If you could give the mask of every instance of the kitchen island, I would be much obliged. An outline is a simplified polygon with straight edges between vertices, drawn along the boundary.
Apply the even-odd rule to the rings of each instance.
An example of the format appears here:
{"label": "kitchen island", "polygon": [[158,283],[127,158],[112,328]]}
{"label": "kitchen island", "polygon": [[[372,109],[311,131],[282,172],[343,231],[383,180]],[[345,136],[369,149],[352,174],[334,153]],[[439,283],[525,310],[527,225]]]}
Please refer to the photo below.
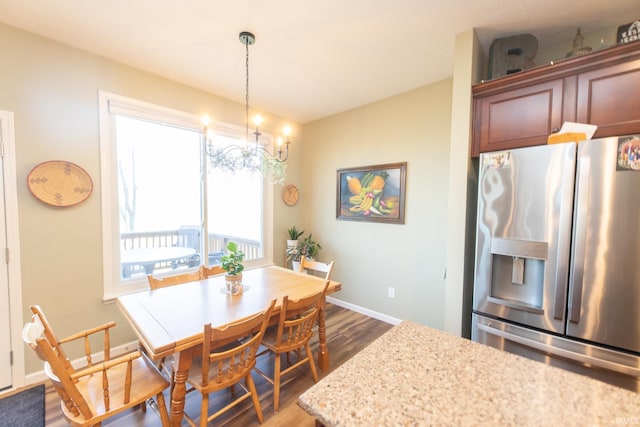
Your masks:
{"label": "kitchen island", "polygon": [[599,381],[483,345],[408,321],[403,321],[375,341],[300,396],[298,404],[324,426],[465,426],[476,425],[499,426],[559,426],[640,425],[640,395]]}

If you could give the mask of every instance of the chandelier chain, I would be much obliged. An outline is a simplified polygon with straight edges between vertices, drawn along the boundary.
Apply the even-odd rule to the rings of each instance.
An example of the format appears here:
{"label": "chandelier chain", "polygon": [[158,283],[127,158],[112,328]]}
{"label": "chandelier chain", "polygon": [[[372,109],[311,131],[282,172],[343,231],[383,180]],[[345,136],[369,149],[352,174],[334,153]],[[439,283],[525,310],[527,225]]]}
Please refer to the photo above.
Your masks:
{"label": "chandelier chain", "polygon": [[245,72],[246,70],[245,77],[245,140],[248,144],[249,139],[248,135],[249,135],[249,100],[249,40],[247,38],[244,42],[245,46]]}

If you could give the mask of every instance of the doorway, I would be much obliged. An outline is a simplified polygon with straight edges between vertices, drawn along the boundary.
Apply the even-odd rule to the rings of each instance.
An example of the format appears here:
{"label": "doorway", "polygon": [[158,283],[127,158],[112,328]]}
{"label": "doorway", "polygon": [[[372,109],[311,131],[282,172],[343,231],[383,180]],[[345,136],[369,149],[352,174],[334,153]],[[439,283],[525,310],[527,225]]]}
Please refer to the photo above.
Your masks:
{"label": "doorway", "polygon": [[24,385],[24,354],[20,331],[22,327],[22,305],[20,263],[19,231],[17,197],[17,186],[15,156],[14,120],[13,113],[0,110],[0,390],[19,387]]}

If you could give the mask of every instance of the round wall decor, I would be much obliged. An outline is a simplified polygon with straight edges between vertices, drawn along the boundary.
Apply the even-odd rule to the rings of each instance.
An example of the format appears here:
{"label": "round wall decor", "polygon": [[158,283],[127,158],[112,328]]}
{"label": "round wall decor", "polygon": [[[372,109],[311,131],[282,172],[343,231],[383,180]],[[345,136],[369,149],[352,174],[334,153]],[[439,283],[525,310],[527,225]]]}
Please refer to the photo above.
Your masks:
{"label": "round wall decor", "polygon": [[292,184],[288,184],[290,185],[285,186],[283,190],[282,197],[285,204],[289,206],[294,206],[298,202],[299,198],[299,191],[297,187]]}
{"label": "round wall decor", "polygon": [[49,205],[63,207],[75,205],[80,203],[88,198],[92,192],[93,186],[92,180],[89,174],[81,167],[73,163],[66,161],[48,161],[37,165],[32,169],[27,178],[27,183],[30,191],[37,199]]}

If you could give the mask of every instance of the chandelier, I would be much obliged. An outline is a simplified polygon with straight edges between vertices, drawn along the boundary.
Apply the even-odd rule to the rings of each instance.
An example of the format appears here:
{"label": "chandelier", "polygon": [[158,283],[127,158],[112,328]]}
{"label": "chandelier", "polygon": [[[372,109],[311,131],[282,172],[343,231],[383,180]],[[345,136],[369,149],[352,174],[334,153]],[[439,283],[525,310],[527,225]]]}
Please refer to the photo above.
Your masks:
{"label": "chandelier", "polygon": [[249,32],[244,31],[239,33],[239,40],[245,47],[245,140],[242,145],[230,144],[232,145],[215,146],[214,141],[215,136],[209,129],[209,118],[205,116],[204,121],[204,130],[205,152],[209,158],[209,162],[212,167],[228,171],[233,173],[242,170],[261,173],[264,177],[269,176],[272,182],[280,184],[284,182],[286,167],[285,161],[288,157],[289,146],[291,142],[289,138],[290,129],[287,125],[284,130],[284,139],[278,136],[274,155],[260,142],[262,117],[258,114],[252,119],[256,129],[252,132],[255,137],[255,144],[251,143],[249,139],[249,46],[255,43],[255,35]]}

